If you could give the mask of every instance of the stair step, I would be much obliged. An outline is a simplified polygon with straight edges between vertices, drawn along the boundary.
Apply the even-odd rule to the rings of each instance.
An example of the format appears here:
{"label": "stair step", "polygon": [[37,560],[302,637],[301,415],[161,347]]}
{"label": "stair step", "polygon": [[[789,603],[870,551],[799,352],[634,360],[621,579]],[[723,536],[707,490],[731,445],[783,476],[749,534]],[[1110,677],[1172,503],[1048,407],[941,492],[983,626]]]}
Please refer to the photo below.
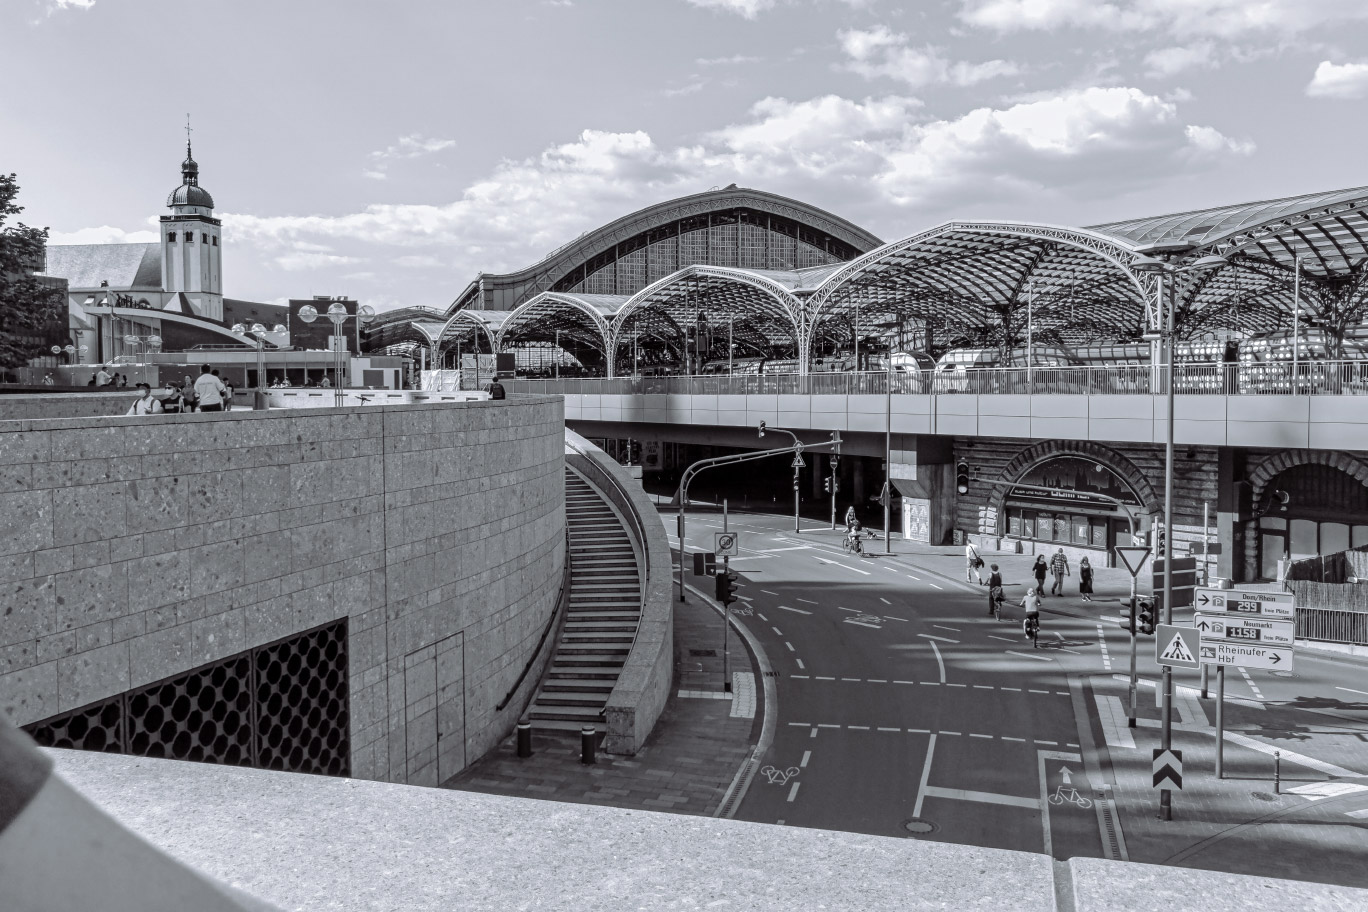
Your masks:
{"label": "stair step", "polygon": [[606,700],[610,694],[612,690],[594,691],[580,691],[559,690],[550,692],[544,691],[539,695],[533,704],[534,709],[543,706],[557,706],[588,707],[601,714]]}
{"label": "stair step", "polygon": [[553,657],[552,667],[568,669],[581,666],[608,667],[621,668],[624,662],[624,654],[606,654],[602,652],[576,653],[572,655],[562,655],[558,653]]}
{"label": "stair step", "polygon": [[581,681],[587,679],[598,680],[608,684],[615,684],[620,674],[620,667],[587,666],[581,667],[568,667],[558,670],[554,666],[548,674],[548,681],[558,680],[562,681],[571,680]]}
{"label": "stair step", "polygon": [[535,722],[539,720],[556,721],[576,721],[592,724],[603,721],[602,706],[594,707],[564,706],[559,705],[551,706],[544,706],[535,701],[529,713],[529,718]]}
{"label": "stair step", "polygon": [[[579,732],[585,723],[554,719],[537,719],[533,718],[533,730],[558,730]],[[592,724],[596,731],[600,733],[606,732],[606,722],[594,722]]]}
{"label": "stair step", "polygon": [[557,678],[549,679],[546,686],[547,690],[586,693],[590,692],[606,697],[615,685],[616,681],[593,678],[575,678]]}

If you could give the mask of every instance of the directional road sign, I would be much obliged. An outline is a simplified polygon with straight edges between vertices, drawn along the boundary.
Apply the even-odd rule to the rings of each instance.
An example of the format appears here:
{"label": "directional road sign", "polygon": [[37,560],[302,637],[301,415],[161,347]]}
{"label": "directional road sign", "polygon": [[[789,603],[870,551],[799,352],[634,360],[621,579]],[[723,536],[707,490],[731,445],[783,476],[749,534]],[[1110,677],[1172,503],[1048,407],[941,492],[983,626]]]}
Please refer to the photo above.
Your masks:
{"label": "directional road sign", "polygon": [[739,534],[735,532],[714,532],[714,538],[715,552],[718,557],[738,557],[740,548],[739,543]]}
{"label": "directional road sign", "polygon": [[1118,545],[1113,548],[1123,564],[1133,577],[1137,577],[1150,553],[1150,548],[1143,546],[1122,546]]}
{"label": "directional road sign", "polygon": [[1201,643],[1199,658],[1202,664],[1293,671],[1294,667],[1294,649],[1286,646],[1269,646],[1231,642],[1215,642],[1207,641]]}
{"label": "directional road sign", "polygon": [[1199,612],[1194,615],[1194,626],[1198,629],[1201,641],[1234,642],[1293,647],[1295,640],[1295,626],[1293,620],[1268,618],[1261,615],[1254,616]]}
{"label": "directional road sign", "polygon": [[1193,627],[1157,624],[1155,639],[1156,662],[1161,665],[1194,669],[1199,667],[1198,653],[1199,639],[1199,631]]}
{"label": "directional road sign", "polygon": [[1154,788],[1169,788],[1181,790],[1183,779],[1182,750],[1165,750],[1157,747],[1153,752],[1153,764],[1152,768]]}
{"label": "directional road sign", "polygon": [[1221,611],[1290,619],[1295,616],[1295,598],[1292,593],[1198,588],[1195,592],[1194,605],[1198,611]]}
{"label": "directional road sign", "polygon": [[805,467],[806,464],[801,453],[795,453],[794,459],[790,466],[796,469]]}

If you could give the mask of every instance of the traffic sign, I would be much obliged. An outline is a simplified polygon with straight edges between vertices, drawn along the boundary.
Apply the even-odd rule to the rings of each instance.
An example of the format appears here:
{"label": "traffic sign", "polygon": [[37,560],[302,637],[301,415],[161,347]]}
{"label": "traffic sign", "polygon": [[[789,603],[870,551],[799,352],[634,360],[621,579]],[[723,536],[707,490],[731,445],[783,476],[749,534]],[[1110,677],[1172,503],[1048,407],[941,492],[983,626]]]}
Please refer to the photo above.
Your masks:
{"label": "traffic sign", "polygon": [[[1174,608],[1186,607],[1192,604],[1194,589],[1196,585],[1196,557],[1184,557],[1174,556],[1171,574],[1171,584]],[[1153,591],[1162,603],[1163,580],[1166,558],[1157,558],[1152,565]]]}
{"label": "traffic sign", "polygon": [[1199,612],[1194,615],[1194,626],[1198,629],[1201,641],[1235,642],[1292,647],[1295,642],[1295,626],[1293,620],[1268,618],[1261,615],[1252,616]]}
{"label": "traffic sign", "polygon": [[1155,748],[1153,752],[1152,771],[1154,788],[1171,788],[1181,790],[1183,779],[1182,750]]}
{"label": "traffic sign", "polygon": [[795,468],[803,468],[806,464],[801,453],[795,453],[793,462],[791,463],[791,467]]}
{"label": "traffic sign", "polygon": [[1294,593],[1265,591],[1228,590],[1205,588],[1197,588],[1195,592],[1195,606],[1198,611],[1221,611],[1290,619],[1295,616],[1295,598]]}
{"label": "traffic sign", "polygon": [[1142,546],[1123,546],[1117,545],[1114,549],[1120,560],[1133,577],[1137,577],[1150,553],[1150,548]]}
{"label": "traffic sign", "polygon": [[738,557],[740,548],[739,543],[739,535],[735,532],[714,532],[715,554],[720,557]]}
{"label": "traffic sign", "polygon": [[695,552],[692,554],[693,560],[693,569],[694,575],[704,575],[711,576],[715,574],[715,557],[714,553]]}
{"label": "traffic sign", "polygon": [[1155,641],[1156,647],[1156,662],[1161,665],[1194,669],[1199,667],[1198,653],[1199,641],[1198,630],[1193,627],[1170,625],[1157,625]]}
{"label": "traffic sign", "polygon": [[1292,671],[1294,667],[1294,649],[1288,646],[1269,646],[1254,644],[1206,641],[1201,643],[1199,658],[1202,664]]}

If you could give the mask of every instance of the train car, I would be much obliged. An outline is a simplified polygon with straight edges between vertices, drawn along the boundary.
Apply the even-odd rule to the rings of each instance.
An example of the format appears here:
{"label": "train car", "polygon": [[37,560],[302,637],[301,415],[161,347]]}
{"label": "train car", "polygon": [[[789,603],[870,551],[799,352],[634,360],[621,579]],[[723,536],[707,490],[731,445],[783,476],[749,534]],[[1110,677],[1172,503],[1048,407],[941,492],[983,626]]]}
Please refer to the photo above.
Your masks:
{"label": "train car", "polygon": [[1238,362],[1238,386],[1241,393],[1257,394],[1293,392],[1293,362],[1296,361],[1296,392],[1368,393],[1368,346],[1350,337],[1345,339],[1340,353],[1335,352],[1334,340],[1327,331],[1319,327],[1306,327],[1301,329],[1295,344],[1290,329],[1249,338],[1240,344]]}
{"label": "train car", "polygon": [[[1028,393],[1028,355],[1025,346],[1011,350],[1004,362],[1001,352],[994,348],[966,348],[947,351],[935,365],[936,389],[941,392],[1006,393]],[[1038,345],[1031,348],[1030,365],[1037,372],[1055,370],[1050,376],[1053,384],[1068,384],[1074,382],[1073,374],[1063,370],[1077,365],[1069,351],[1054,346]]]}

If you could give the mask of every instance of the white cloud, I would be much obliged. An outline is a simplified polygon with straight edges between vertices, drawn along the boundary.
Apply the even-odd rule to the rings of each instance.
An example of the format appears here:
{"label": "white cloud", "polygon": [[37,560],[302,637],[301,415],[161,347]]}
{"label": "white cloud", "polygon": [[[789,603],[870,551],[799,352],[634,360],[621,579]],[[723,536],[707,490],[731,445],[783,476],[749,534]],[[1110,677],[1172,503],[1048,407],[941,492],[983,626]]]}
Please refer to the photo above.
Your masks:
{"label": "white cloud", "polygon": [[728,57],[698,58],[694,62],[700,66],[728,66],[759,62],[761,57],[736,54]]}
{"label": "white cloud", "polygon": [[75,8],[80,9],[91,9],[95,4],[96,0],[47,0],[50,7],[50,11]]}
{"label": "white cloud", "polygon": [[89,227],[70,232],[50,231],[48,241],[49,245],[84,245],[130,243],[154,243],[160,241],[160,231],[142,230],[127,231],[120,228],[105,225],[97,227]]}
{"label": "white cloud", "polygon": [[776,0],[687,0],[690,4],[700,8],[713,9],[734,13],[748,19],[755,19],[759,13],[773,8]]}
{"label": "white cloud", "polygon": [[428,255],[406,255],[395,258],[393,262],[399,266],[407,268],[415,268],[436,267],[442,265],[440,260],[437,257]]}
{"label": "white cloud", "polygon": [[1228,38],[1257,35],[1280,39],[1331,23],[1368,19],[1368,5],[1359,0],[1168,0],[961,0],[960,19],[968,24],[1001,32],[1074,28],[1099,28],[1118,31],[1158,31],[1180,36],[1218,36]]}
{"label": "white cloud", "polygon": [[363,176],[371,179],[384,180],[388,178],[388,168],[393,161],[412,159],[444,150],[456,146],[456,141],[451,139],[438,139],[424,138],[421,134],[416,133],[400,137],[395,143],[383,149],[369,153],[372,166],[363,171]]}
{"label": "white cloud", "polygon": [[838,32],[838,40],[847,58],[843,68],[869,79],[884,77],[901,81],[915,89],[935,82],[966,86],[994,78],[1013,75],[1020,71],[1015,64],[1002,60],[993,60],[981,63],[949,62],[941,49],[931,46],[916,48],[910,46],[907,36],[881,25],[865,30],[852,29]]}
{"label": "white cloud", "polygon": [[665,89],[662,93],[667,97],[679,97],[697,93],[703,89],[705,85],[704,81],[700,80],[694,80],[680,87],[675,88]]}
{"label": "white cloud", "polygon": [[1324,60],[1318,66],[1311,81],[1306,88],[1306,95],[1314,97],[1345,99],[1355,99],[1368,97],[1368,63],[1358,63],[1336,64]]}
{"label": "white cloud", "polygon": [[287,271],[296,271],[315,270],[328,267],[360,262],[361,258],[356,257],[312,252],[295,251],[290,253],[274,257],[273,261],[281,268]]}
{"label": "white cloud", "polygon": [[1215,43],[1208,41],[1198,41],[1186,46],[1176,46],[1159,49],[1149,52],[1145,57],[1145,62],[1149,69],[1150,75],[1157,77],[1167,77],[1192,68],[1207,68],[1215,65],[1217,60]]}

